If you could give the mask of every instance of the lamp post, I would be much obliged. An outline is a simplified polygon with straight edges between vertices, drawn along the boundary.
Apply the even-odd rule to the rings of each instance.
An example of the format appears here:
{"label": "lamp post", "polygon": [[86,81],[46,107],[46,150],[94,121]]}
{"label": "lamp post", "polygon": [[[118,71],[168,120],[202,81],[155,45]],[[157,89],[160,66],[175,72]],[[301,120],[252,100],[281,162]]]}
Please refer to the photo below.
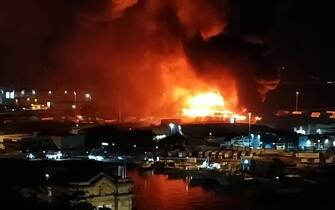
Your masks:
{"label": "lamp post", "polygon": [[77,100],[77,95],[76,91],[73,92],[74,98],[74,102],[78,101]]}
{"label": "lamp post", "polygon": [[251,144],[251,114],[253,113],[249,112],[248,115],[248,126],[249,140],[249,148]]}
{"label": "lamp post", "polygon": [[297,90],[296,95],[296,100],[295,107],[295,111],[298,111],[298,103],[299,97],[299,93]]}

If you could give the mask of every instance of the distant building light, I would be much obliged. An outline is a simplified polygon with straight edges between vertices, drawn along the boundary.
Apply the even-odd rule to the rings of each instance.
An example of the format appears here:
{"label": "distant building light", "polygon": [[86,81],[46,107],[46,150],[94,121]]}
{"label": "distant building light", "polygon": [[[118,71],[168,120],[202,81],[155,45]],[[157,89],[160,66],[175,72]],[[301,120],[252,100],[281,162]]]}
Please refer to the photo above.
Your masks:
{"label": "distant building light", "polygon": [[27,101],[30,101],[30,98],[28,96]]}
{"label": "distant building light", "polygon": [[163,134],[159,135],[155,135],[157,136],[153,137],[153,140],[157,140],[156,141],[166,138],[167,135]]}
{"label": "distant building light", "polygon": [[319,144],[320,142],[320,140],[316,140],[318,141]]}
{"label": "distant building light", "polygon": [[136,145],[133,145],[134,148],[136,148]]}
{"label": "distant building light", "polygon": [[316,133],[321,134],[322,134],[322,133],[321,129],[317,129],[316,132]]}
{"label": "distant building light", "polygon": [[89,155],[88,158],[88,159],[93,160],[100,161],[104,160],[104,157],[99,155],[97,156],[93,155]]}
{"label": "distant building light", "polygon": [[72,106],[72,109],[76,109],[76,105],[74,103]]}
{"label": "distant building light", "polygon": [[248,158],[247,160],[246,158],[243,162],[244,164],[248,164],[249,162]]}
{"label": "distant building light", "polygon": [[324,143],[327,144],[329,143],[329,140],[327,138]]}
{"label": "distant building light", "polygon": [[18,99],[15,99],[15,103],[18,103]]}
{"label": "distant building light", "polygon": [[258,121],[262,120],[262,117],[257,116],[256,115],[255,120]]}
{"label": "distant building light", "polygon": [[302,112],[300,111],[293,111],[292,114],[295,115],[302,115]]}
{"label": "distant building light", "polygon": [[212,136],[212,133],[210,131],[209,135]]}
{"label": "distant building light", "polygon": [[50,91],[49,89],[48,94],[51,95],[52,93],[51,89]]}
{"label": "distant building light", "polygon": [[159,147],[157,146],[154,148],[159,149]]}
{"label": "distant building light", "polygon": [[64,92],[64,94],[67,94],[68,93],[66,89]]}
{"label": "distant building light", "polygon": [[172,130],[175,126],[173,123],[169,123],[170,130],[171,128]]}
{"label": "distant building light", "polygon": [[295,129],[295,132],[299,134],[305,135],[306,133],[306,132],[302,127],[301,125],[299,128],[299,130]]}
{"label": "distant building light", "polygon": [[108,142],[102,142],[101,145],[104,146],[109,146]]}
{"label": "distant building light", "polygon": [[91,99],[91,95],[88,93],[86,93],[85,96],[86,99]]}
{"label": "distant building light", "polygon": [[313,118],[319,118],[321,114],[320,112],[312,112],[310,116]]}
{"label": "distant building light", "polygon": [[50,177],[50,176],[47,172],[45,175],[45,177],[48,181]]}
{"label": "distant building light", "polygon": [[24,95],[25,93],[24,89],[23,91],[22,89],[21,94]]}
{"label": "distant building light", "polygon": [[11,92],[6,92],[5,94],[5,98],[8,99],[14,99],[14,93],[16,92],[13,91]]}
{"label": "distant building light", "polygon": [[333,141],[333,145],[335,148],[335,141]]}
{"label": "distant building light", "polygon": [[28,159],[34,159],[36,157],[31,153],[30,152],[27,156]]}
{"label": "distant building light", "polygon": [[311,141],[309,140],[306,141],[306,146],[311,146]]}
{"label": "distant building light", "polygon": [[36,99],[35,97],[34,102],[37,102],[37,98]]}
{"label": "distant building light", "polygon": [[112,146],[115,146],[115,143],[113,141]]}
{"label": "distant building light", "polygon": [[46,103],[48,108],[52,107],[51,106],[51,102],[50,101],[46,101],[48,102]]}
{"label": "distant building light", "polygon": [[35,95],[36,93],[36,91],[34,90],[32,90],[32,94]]}

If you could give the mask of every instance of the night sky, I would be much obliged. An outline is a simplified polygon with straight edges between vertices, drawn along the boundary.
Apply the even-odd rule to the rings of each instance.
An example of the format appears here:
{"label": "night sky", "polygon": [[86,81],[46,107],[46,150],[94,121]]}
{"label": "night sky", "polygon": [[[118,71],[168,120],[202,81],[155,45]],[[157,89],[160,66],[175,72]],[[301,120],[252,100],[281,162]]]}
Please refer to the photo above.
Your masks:
{"label": "night sky", "polygon": [[[133,81],[132,75],[145,74],[152,80],[157,76],[155,72],[132,72],[148,47],[151,52],[158,52],[156,45],[164,43],[181,43],[189,61],[196,67],[198,75],[205,77],[210,70],[204,67],[209,62],[229,70],[229,74],[236,78],[238,85],[240,102],[251,109],[273,109],[294,107],[295,91],[301,91],[301,101],[303,108],[314,108],[335,107],[335,100],[331,97],[335,86],[333,49],[334,39],[332,31],[334,17],[332,1],[276,0],[222,0],[176,1],[141,1],[131,0],[123,1],[127,6],[123,8],[119,0],[12,0],[8,1],[2,0],[0,4],[0,85],[18,89],[25,88],[47,89],[68,88],[88,89],[96,92],[98,98],[114,97],[120,90],[128,89],[128,93],[122,92],[126,96],[134,96],[128,103],[136,103],[141,100],[141,94],[137,89],[148,81],[144,79],[140,85]],[[224,23],[222,32],[208,38],[202,36],[208,24]],[[277,81],[281,81],[275,90],[268,92],[263,81]],[[191,20],[180,18],[180,12],[191,11]],[[260,85],[265,88],[266,100],[262,102],[259,92]],[[169,54],[171,44],[167,44],[162,55]],[[157,28],[154,33],[148,32],[150,27]],[[120,64],[120,62],[131,63],[128,65]],[[124,81],[129,82],[125,88]],[[100,64],[107,59],[108,63]],[[123,82],[118,82],[121,77]],[[128,57],[129,51],[132,55]]]}

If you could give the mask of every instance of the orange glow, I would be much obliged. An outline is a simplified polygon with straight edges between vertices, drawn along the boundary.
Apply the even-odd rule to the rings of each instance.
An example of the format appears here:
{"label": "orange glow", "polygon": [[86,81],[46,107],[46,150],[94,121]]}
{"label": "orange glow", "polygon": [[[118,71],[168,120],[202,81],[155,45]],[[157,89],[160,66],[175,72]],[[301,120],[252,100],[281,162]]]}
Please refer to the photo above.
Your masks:
{"label": "orange glow", "polygon": [[220,108],[224,106],[224,100],[222,96],[218,93],[214,92],[207,92],[203,93],[200,93],[196,95],[192,96],[188,96],[186,99],[186,107],[182,108],[182,115],[194,117],[199,117],[214,116],[217,112],[221,112]]}
{"label": "orange glow", "polygon": [[226,106],[224,97],[217,91],[210,91],[200,92],[195,94],[185,94],[185,90],[182,91],[179,89],[176,90],[178,96],[178,92],[184,92],[184,96],[182,98],[183,104],[182,102],[181,116],[188,118],[196,118],[203,117],[201,118],[209,117],[222,120],[230,120],[231,122],[244,121],[248,118],[244,115],[241,115],[236,113],[230,109],[232,107]]}

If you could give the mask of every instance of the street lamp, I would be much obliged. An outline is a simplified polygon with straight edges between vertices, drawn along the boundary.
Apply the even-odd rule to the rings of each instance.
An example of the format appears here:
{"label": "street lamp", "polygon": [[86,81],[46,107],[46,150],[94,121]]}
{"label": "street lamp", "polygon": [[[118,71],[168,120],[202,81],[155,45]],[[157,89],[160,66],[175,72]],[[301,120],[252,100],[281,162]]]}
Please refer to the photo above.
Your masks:
{"label": "street lamp", "polygon": [[295,111],[298,111],[298,103],[299,97],[299,93],[297,90],[296,95],[296,100],[295,107]]}
{"label": "street lamp", "polygon": [[251,117],[252,113],[250,111],[248,114],[248,126],[249,140],[249,148],[251,144]]}
{"label": "street lamp", "polygon": [[73,93],[74,97],[74,102],[76,102],[77,98],[77,94],[75,90]]}

